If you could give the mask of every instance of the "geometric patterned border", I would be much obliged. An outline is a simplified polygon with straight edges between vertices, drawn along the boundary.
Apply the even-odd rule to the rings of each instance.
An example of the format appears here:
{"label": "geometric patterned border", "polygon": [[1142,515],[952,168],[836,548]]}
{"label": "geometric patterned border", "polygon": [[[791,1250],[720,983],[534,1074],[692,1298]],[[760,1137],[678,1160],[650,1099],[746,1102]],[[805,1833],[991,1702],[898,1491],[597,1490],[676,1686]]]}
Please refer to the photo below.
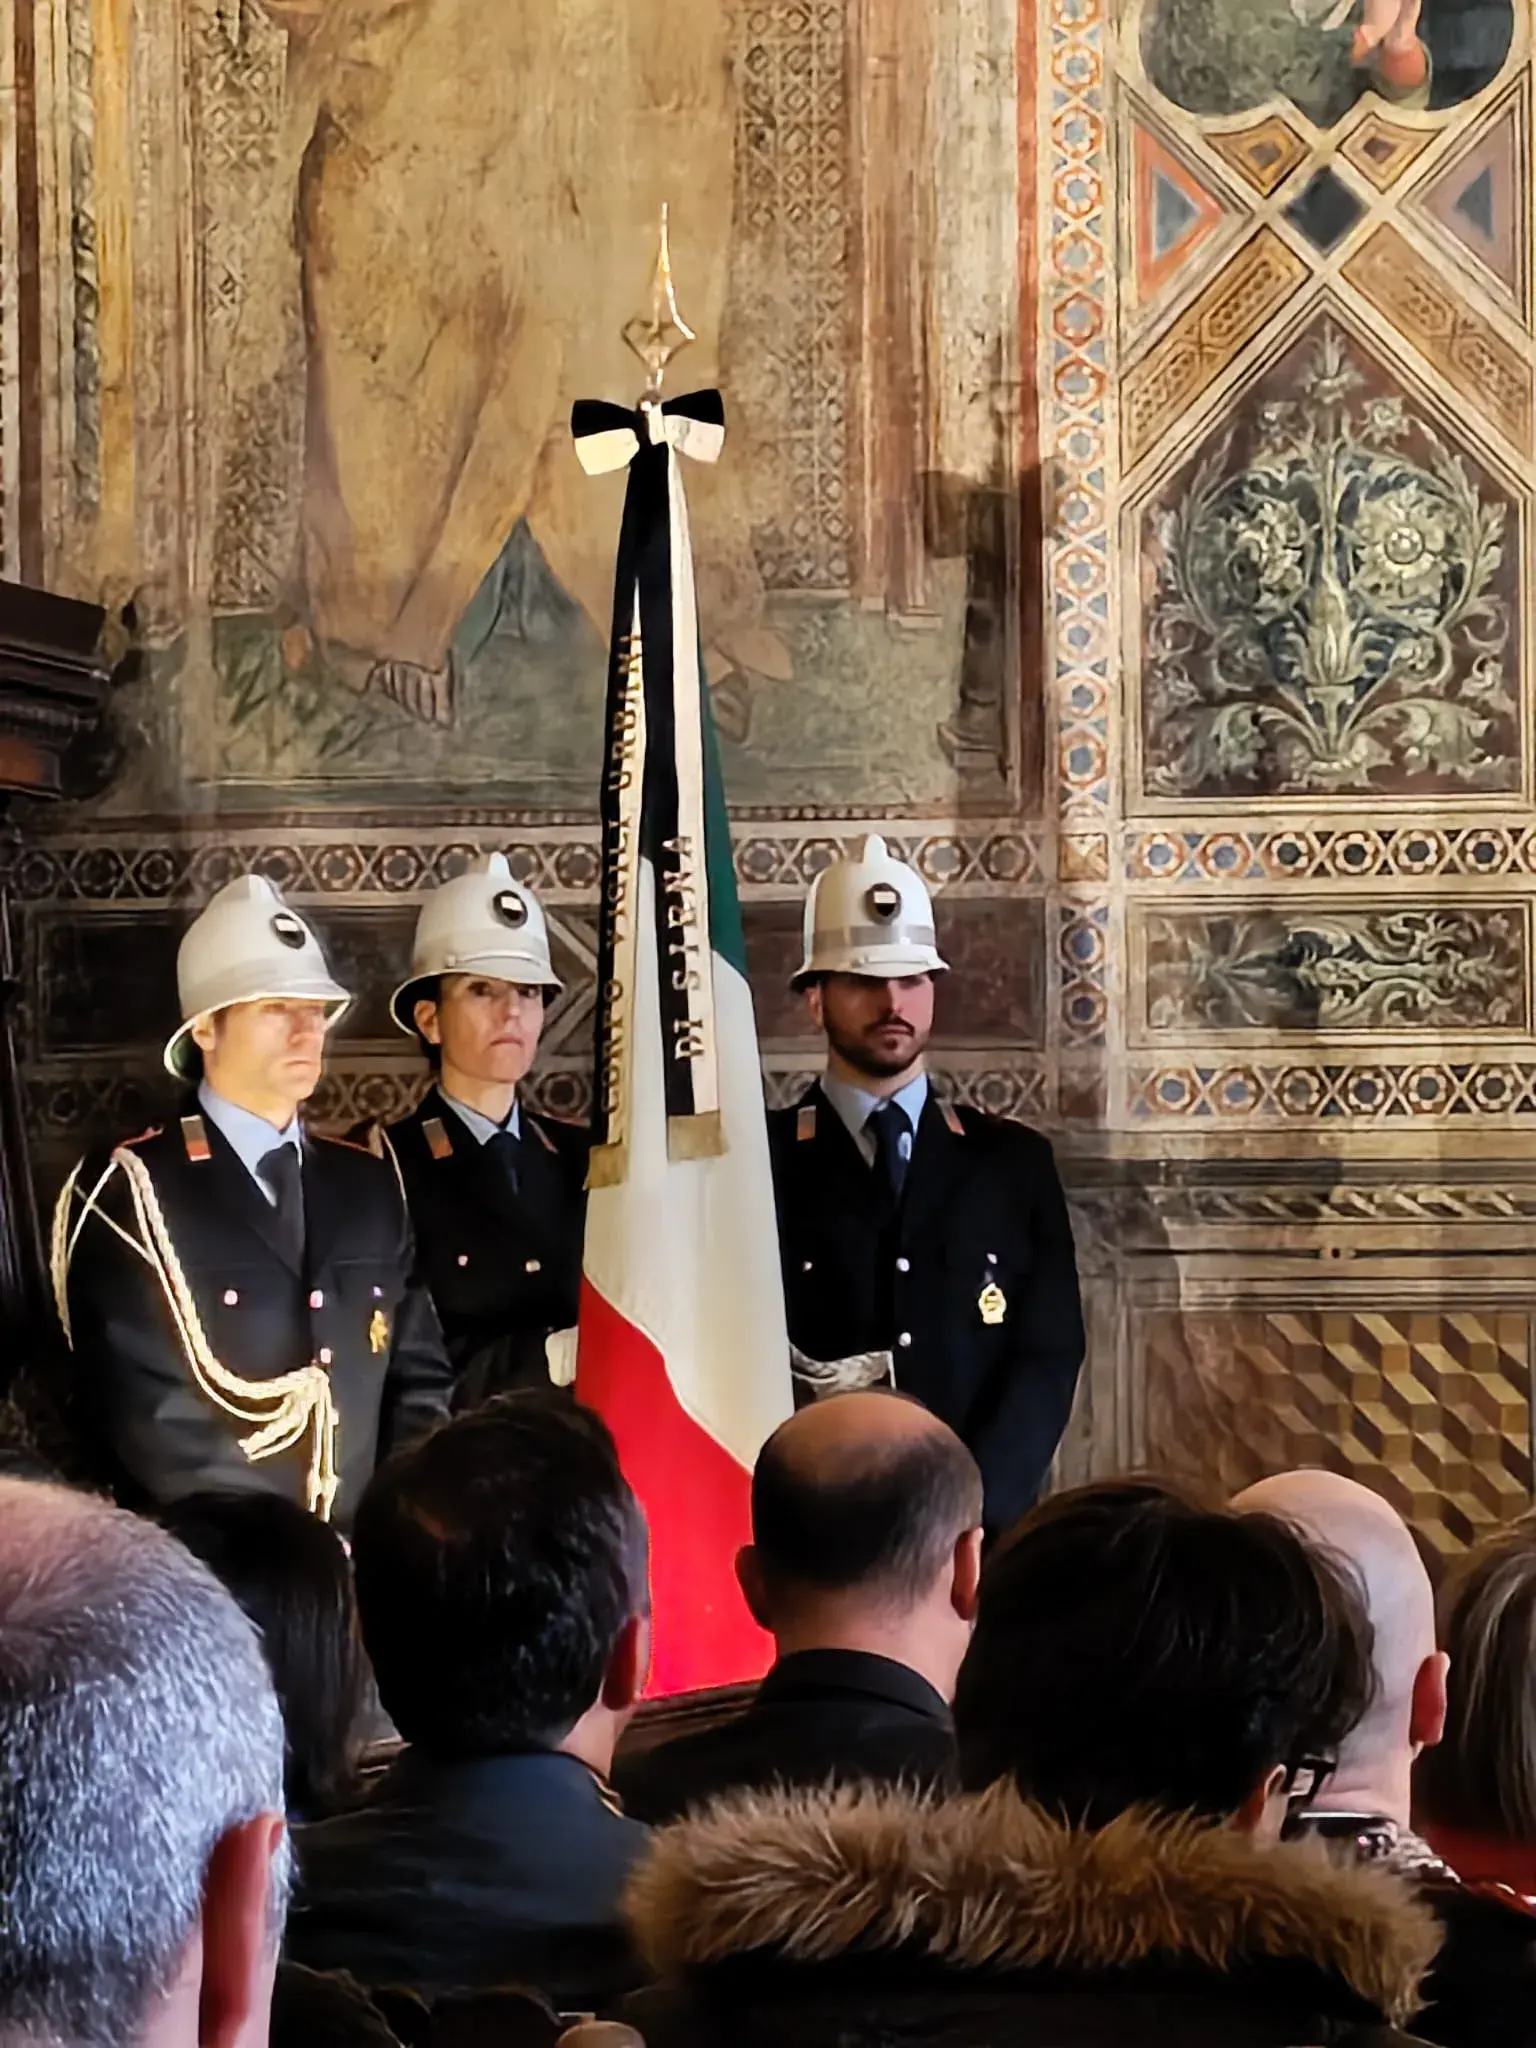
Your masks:
{"label": "geometric patterned border", "polygon": [[1058,0],[1050,9],[1049,59],[1040,89],[1048,97],[1050,126],[1049,260],[1043,266],[1047,386],[1041,393],[1053,470],[1047,546],[1050,645],[1053,652],[1057,804],[1060,817],[1074,829],[1106,812],[1110,803],[1109,686],[1110,605],[1108,498],[1108,349],[1112,315],[1113,273],[1108,234],[1104,7],[1099,0]]}
{"label": "geometric patterned border", "polygon": [[1536,826],[1471,825],[1462,827],[1385,826],[1378,829],[1288,826],[1266,831],[1141,830],[1126,836],[1125,871],[1131,880],[1188,883],[1248,881],[1285,882],[1394,876],[1420,879],[1437,875],[1471,876],[1536,875]]}
{"label": "geometric patterned border", "polygon": [[[599,843],[593,827],[548,827],[535,838],[504,829],[465,830],[428,843],[406,839],[398,825],[331,833],[314,825],[278,837],[243,835],[226,825],[145,841],[142,828],[97,827],[88,834],[67,833],[29,845],[10,860],[5,880],[20,901],[198,902],[236,875],[258,869],[298,899],[380,894],[409,898],[449,879],[485,850],[505,850],[514,874],[536,891],[567,901],[595,901],[599,876]],[[738,830],[732,837],[738,883],[745,894],[801,894],[826,864],[870,830],[885,830],[891,850],[912,863],[934,889],[990,893],[1041,884],[1044,874],[1039,834],[1016,826],[918,834],[841,823],[828,829]]]}
{"label": "geometric patterned border", "polygon": [[[1135,1183],[1134,1200],[1149,1211],[1159,1235],[1156,1249],[1166,1250],[1169,1230],[1203,1232],[1216,1225],[1270,1230],[1275,1224],[1336,1230],[1342,1227],[1415,1227],[1441,1233],[1455,1226],[1518,1225],[1519,1237],[1479,1238],[1478,1249],[1483,1256],[1495,1251],[1523,1259],[1529,1258],[1529,1228],[1536,1225],[1536,1181],[1481,1183],[1458,1180],[1309,1185],[1292,1182],[1237,1184],[1187,1179],[1177,1186]],[[1092,1220],[1103,1235],[1128,1248],[1126,1188],[1116,1184],[1079,1185],[1072,1189],[1073,1207]]]}
{"label": "geometric patterned border", "polygon": [[1349,1124],[1469,1119],[1528,1123],[1536,1118],[1536,1061],[1470,1059],[1415,1062],[1184,1064],[1132,1067],[1128,1076],[1128,1108],[1133,1118],[1184,1122],[1206,1120],[1315,1125],[1347,1120]]}

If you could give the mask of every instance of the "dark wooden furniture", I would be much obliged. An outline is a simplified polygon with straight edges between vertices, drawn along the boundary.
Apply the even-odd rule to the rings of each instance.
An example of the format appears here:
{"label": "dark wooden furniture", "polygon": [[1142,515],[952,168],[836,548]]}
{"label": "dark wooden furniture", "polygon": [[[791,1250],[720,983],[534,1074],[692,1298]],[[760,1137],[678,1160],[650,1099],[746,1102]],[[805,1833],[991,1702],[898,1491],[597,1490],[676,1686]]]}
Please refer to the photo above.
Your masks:
{"label": "dark wooden furniture", "polygon": [[[0,857],[7,865],[26,842],[28,801],[92,795],[110,772],[106,747],[106,710],[115,669],[102,644],[107,615],[101,607],[0,580]],[[52,1314],[44,1250],[30,1165],[16,1046],[16,1022],[21,986],[14,955],[8,894],[0,889],[0,1385],[7,1381],[49,1329]]]}

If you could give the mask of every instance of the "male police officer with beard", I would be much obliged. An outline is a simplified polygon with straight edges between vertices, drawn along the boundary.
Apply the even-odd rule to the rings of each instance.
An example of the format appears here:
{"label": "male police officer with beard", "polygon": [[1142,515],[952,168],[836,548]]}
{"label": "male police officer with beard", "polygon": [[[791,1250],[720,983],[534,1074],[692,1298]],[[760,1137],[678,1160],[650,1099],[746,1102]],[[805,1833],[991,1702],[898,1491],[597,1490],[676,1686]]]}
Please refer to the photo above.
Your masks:
{"label": "male police officer with beard", "polygon": [[410,976],[396,992],[391,1005],[396,1024],[419,1039],[436,1074],[416,1112],[382,1131],[382,1139],[398,1164],[430,1285],[457,1375],[455,1406],[470,1407],[499,1392],[567,1377],[569,1343],[551,1334],[570,1331],[576,1322],[581,1272],[587,1139],[584,1129],[530,1112],[517,1093],[537,1051],[547,998],[561,987],[552,967],[545,918],[534,896],[513,880],[504,854],[494,853],[432,893],[417,921]]}
{"label": "male police officer with beard", "polygon": [[52,1248],[55,1300],[74,1354],[73,1408],[93,1463],[130,1505],[154,1505],[200,1490],[272,1490],[346,1524],[379,1457],[429,1430],[447,1414],[451,1375],[431,1301],[414,1279],[410,1222],[394,1173],[366,1150],[304,1131],[297,1112],[320,1080],[325,1033],[348,1006],[313,933],[261,876],[243,876],[218,892],[184,937],[177,964],[183,1022],[165,1049],[168,1070],[195,1087],[177,1121],[80,1162],[55,1207]]}
{"label": "male police officer with beard", "polygon": [[769,1116],[789,1332],[795,1351],[797,1399],[890,1379],[954,1427],[979,1462],[985,1486],[987,1528],[998,1532],[1028,1508],[1042,1483],[1069,1415],[1085,1346],[1070,1224],[1049,1143],[1016,1123],[938,1100],[925,1069],[937,974],[947,970],[937,950],[932,905],[919,876],[872,837],[816,877],[806,906],[804,963],[794,979],[828,1044],[826,1072],[798,1104]]}

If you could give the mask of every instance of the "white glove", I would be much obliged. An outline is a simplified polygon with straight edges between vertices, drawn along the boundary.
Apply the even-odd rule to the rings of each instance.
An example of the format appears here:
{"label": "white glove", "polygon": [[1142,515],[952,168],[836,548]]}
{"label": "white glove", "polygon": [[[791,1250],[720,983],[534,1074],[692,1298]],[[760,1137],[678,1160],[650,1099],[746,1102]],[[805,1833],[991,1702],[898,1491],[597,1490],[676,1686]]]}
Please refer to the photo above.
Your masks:
{"label": "white glove", "polygon": [[813,1400],[833,1394],[895,1384],[892,1352],[886,1350],[854,1354],[841,1359],[823,1362],[812,1359],[791,1344],[791,1361],[793,1377]]}
{"label": "white glove", "polygon": [[573,1326],[548,1333],[545,1344],[546,1358],[551,1382],[559,1388],[573,1385],[576,1377],[578,1330]]}

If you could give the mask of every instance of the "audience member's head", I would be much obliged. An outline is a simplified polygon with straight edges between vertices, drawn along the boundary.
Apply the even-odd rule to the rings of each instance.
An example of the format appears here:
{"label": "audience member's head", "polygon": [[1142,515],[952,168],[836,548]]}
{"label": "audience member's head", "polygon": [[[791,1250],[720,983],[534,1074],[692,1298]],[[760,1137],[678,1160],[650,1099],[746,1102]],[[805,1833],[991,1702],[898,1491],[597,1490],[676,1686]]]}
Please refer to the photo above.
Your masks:
{"label": "audience member's head", "polygon": [[982,1487],[976,1462],[952,1430],[913,1400],[887,1392],[856,1392],[831,1397],[800,1410],[771,1436],[757,1460],[752,1484],[752,1544],[738,1555],[738,1575],[752,1615],[774,1635],[780,1655],[821,1648],[862,1650],[891,1657],[917,1670],[948,1698],[971,1632],[980,1566]]}
{"label": "audience member's head", "polygon": [[560,1395],[539,1393],[509,1394],[457,1419],[379,1469],[360,1503],[352,1541],[363,1637],[385,1709],[407,1741],[440,1758],[473,1758],[534,1747],[563,1748],[606,1773],[618,1735],[639,1697],[648,1658],[647,1546],[644,1520],[602,1421]]}
{"label": "audience member's head", "polygon": [[91,2048],[255,2048],[264,2041],[286,1898],[287,1851],[282,1812],[283,1735],[278,1705],[254,1630],[210,1572],[165,1532],[86,1496],[21,1480],[0,1481],[0,1992],[0,2043]]}
{"label": "audience member's head", "polygon": [[1536,1844],[1536,1519],[1527,1518],[1481,1543],[1449,1578],[1441,1597],[1440,1642],[1449,1656],[1448,1709],[1443,1742],[1422,1757],[1415,1773],[1415,1801],[1427,1820],[1448,1828],[1511,1844]]}
{"label": "audience member's head", "polygon": [[1410,1822],[1412,1766],[1418,1752],[1440,1740],[1446,1716],[1446,1657],[1436,1649],[1433,1592],[1418,1547],[1400,1515],[1376,1493],[1349,1478],[1321,1470],[1297,1470],[1262,1480],[1237,1496],[1232,1504],[1239,1512],[1261,1512],[1284,1520],[1350,1570],[1362,1594],[1372,1631],[1373,1698],[1369,1709],[1339,1747],[1336,1770],[1313,1804],[1384,1815],[1405,1826]]}
{"label": "audience member's head", "polygon": [[344,1807],[353,1791],[368,1697],[367,1667],[359,1634],[350,1562],[337,1532],[297,1505],[267,1492],[188,1495],[162,1512],[162,1523],[216,1574],[258,1629],[281,1703],[287,1738],[286,1802],[292,1819],[315,1819]]}
{"label": "audience member's head", "polygon": [[1136,1805],[1237,1823],[1269,1838],[1277,1833],[1303,1767],[1331,1759],[1370,1703],[1370,1638],[1359,1598],[1345,1578],[1284,1523],[1265,1515],[1208,1509],[1150,1482],[1088,1486],[1054,1497],[1027,1517],[989,1563],[983,1578],[975,1637],[960,1674],[955,1709],[962,1777],[973,1788],[1011,1777],[1022,1794],[1079,1825],[1097,1827]]}
{"label": "audience member's head", "polygon": [[318,1971],[285,1962],[278,1972],[272,2003],[269,2048],[402,2048],[401,2041],[367,1993],[350,1975]]}

